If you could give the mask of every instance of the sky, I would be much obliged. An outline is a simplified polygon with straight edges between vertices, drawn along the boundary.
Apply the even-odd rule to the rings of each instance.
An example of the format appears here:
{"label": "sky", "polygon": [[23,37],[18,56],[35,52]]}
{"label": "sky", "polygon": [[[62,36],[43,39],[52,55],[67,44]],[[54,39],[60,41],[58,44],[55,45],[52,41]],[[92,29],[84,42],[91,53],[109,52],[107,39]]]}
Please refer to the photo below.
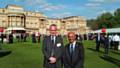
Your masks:
{"label": "sky", "polygon": [[44,13],[47,17],[54,18],[62,18],[70,16],[82,16],[86,18],[87,19],[93,19],[97,17],[98,16],[103,13],[108,12],[114,13],[114,11],[118,8],[120,8],[120,0],[0,0],[0,8],[4,8],[7,6],[5,5],[11,4],[21,6],[23,7],[25,11],[31,11],[40,12]]}

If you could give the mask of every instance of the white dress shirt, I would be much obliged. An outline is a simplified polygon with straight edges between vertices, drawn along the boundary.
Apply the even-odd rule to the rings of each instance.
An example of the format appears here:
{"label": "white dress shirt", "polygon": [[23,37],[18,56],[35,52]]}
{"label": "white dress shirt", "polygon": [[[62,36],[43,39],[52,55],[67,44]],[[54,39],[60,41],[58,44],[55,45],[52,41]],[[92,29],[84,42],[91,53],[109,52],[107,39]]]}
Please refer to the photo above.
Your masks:
{"label": "white dress shirt", "polygon": [[[73,42],[73,43],[70,44],[70,48],[71,48],[71,45],[73,46],[73,52],[75,48],[75,45],[76,45],[76,41]],[[73,44],[73,45],[72,44]]]}

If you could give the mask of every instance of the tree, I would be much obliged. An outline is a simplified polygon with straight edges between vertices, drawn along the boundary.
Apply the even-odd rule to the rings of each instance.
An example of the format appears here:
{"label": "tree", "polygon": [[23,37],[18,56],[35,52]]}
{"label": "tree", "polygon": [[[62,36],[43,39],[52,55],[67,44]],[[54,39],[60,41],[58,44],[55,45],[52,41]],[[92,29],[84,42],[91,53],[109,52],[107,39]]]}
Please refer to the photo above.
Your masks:
{"label": "tree", "polygon": [[120,27],[120,8],[118,9],[113,13],[115,14],[113,14],[109,12],[104,13],[99,16],[95,19],[88,20],[87,23],[88,26],[92,28],[91,29],[95,30],[105,28],[116,28]]}
{"label": "tree", "polygon": [[105,13],[104,13],[99,17],[98,18],[98,29],[105,28],[112,28],[112,24],[111,19],[112,21],[113,15],[111,13],[107,12]]}
{"label": "tree", "polygon": [[92,30],[96,30],[97,28],[98,27],[95,19],[90,19],[92,20],[87,20],[87,26],[91,28]]}
{"label": "tree", "polygon": [[118,9],[114,12],[114,20],[115,24],[114,22],[115,26],[116,27],[120,27],[120,8]]}

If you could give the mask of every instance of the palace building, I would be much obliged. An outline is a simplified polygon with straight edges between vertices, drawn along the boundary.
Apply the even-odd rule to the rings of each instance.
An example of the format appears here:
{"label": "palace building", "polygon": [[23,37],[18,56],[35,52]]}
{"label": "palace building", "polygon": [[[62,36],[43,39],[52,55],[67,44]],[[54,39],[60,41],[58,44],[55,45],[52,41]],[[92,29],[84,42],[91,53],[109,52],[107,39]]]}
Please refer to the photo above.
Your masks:
{"label": "palace building", "polygon": [[59,19],[55,18],[49,18],[42,13],[41,12],[37,12],[27,11],[22,8],[24,7],[13,5],[8,5],[4,8],[0,8],[0,27],[5,28],[3,29],[7,29],[9,27],[21,27],[26,29],[26,32],[30,33],[33,32],[40,32],[42,34],[49,34],[49,30],[48,30],[50,25],[52,24],[56,24],[58,28],[58,32],[61,34],[65,34],[70,31],[74,31],[75,33],[79,33],[83,34],[87,32],[87,30],[86,21],[84,17],[78,16],[72,16]]}

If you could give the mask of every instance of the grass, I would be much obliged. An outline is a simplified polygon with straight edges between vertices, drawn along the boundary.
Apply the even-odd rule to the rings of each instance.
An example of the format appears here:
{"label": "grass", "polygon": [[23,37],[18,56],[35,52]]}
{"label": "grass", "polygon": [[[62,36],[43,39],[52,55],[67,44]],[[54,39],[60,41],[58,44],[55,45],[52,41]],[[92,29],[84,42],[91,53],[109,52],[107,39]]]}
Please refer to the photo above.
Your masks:
{"label": "grass", "polygon": [[[43,43],[31,43],[30,39],[31,40],[30,38],[27,42],[16,42],[16,40],[14,44],[3,44],[3,49],[12,51],[6,55],[2,56],[0,56],[0,68],[42,68],[43,64],[43,57],[42,50],[42,46],[41,44]],[[120,68],[120,51],[113,51],[111,50],[108,57],[103,57],[104,52],[103,48],[101,48],[101,52],[96,52],[95,49],[95,43],[92,41],[84,41],[85,55],[85,68]],[[67,41],[65,38],[65,41],[64,39],[66,45]]]}

